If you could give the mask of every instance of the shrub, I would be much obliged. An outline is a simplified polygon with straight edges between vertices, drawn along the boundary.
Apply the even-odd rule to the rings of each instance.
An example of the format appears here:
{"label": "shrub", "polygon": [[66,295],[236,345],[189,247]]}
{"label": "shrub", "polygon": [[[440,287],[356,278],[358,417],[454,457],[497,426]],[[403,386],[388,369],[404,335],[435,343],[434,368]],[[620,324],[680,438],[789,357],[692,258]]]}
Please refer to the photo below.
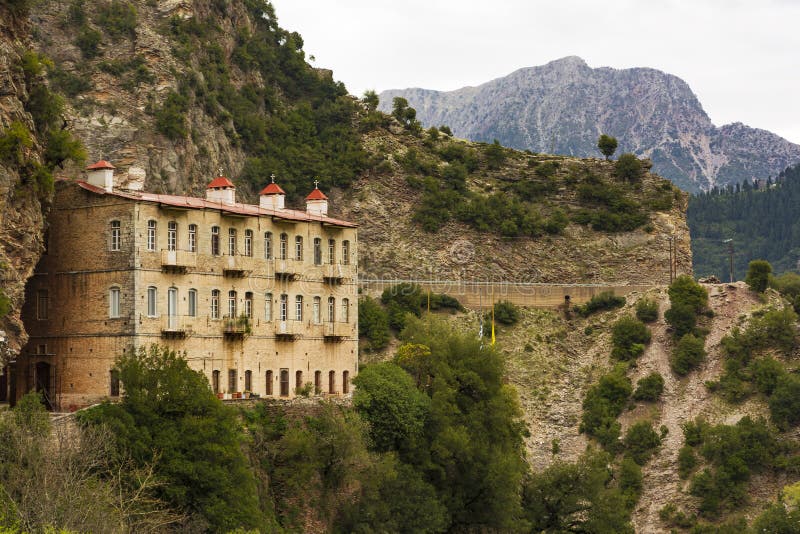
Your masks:
{"label": "shrub", "polygon": [[658,303],[651,299],[642,299],[637,302],[636,309],[636,317],[641,321],[646,323],[655,322],[658,318]]}
{"label": "shrub", "polygon": [[381,350],[387,345],[390,337],[389,326],[389,318],[387,313],[380,304],[370,297],[365,297],[359,300],[358,320],[359,322],[359,337],[365,339],[359,343],[359,348],[363,348],[367,352]]}
{"label": "shrub", "polygon": [[98,56],[101,53],[99,47],[102,40],[102,36],[101,33],[87,26],[83,26],[80,30],[75,40],[75,44],[80,50],[85,59],[92,59]]}
{"label": "shrub", "polygon": [[650,423],[645,421],[639,421],[631,426],[626,433],[623,442],[625,447],[626,455],[639,465],[644,465],[655,452],[661,443],[661,439],[658,434],[654,431]]}
{"label": "shrub", "polygon": [[487,168],[494,170],[499,169],[504,163],[506,158],[504,150],[497,139],[495,139],[492,144],[487,146],[484,152],[486,159]]}
{"label": "shrub", "polygon": [[697,465],[697,459],[693,447],[685,445],[679,450],[678,459],[678,471],[681,479],[686,479],[691,473]]}
{"label": "shrub", "polygon": [[447,309],[458,311],[465,311],[465,308],[461,304],[458,299],[447,294],[431,293],[430,296],[430,310]]}
{"label": "shrub", "polygon": [[644,351],[645,345],[649,343],[651,339],[651,333],[645,324],[631,316],[624,316],[615,323],[612,328],[612,357],[619,360],[632,360],[641,355]]}
{"label": "shrub", "polygon": [[768,286],[770,276],[772,272],[772,268],[769,262],[764,260],[752,260],[749,264],[745,280],[750,289],[756,292],[763,293]]}
{"label": "shrub", "polygon": [[2,289],[0,289],[0,321],[11,311],[11,302],[10,298],[6,295]]}
{"label": "shrub", "polygon": [[449,136],[453,136],[452,131],[450,127],[445,125],[440,125],[439,127],[439,131]]}
{"label": "shrub", "polygon": [[752,318],[745,331],[743,341],[750,350],[762,349],[772,347],[777,348],[788,354],[796,347],[796,324],[798,317],[792,308],[787,307],[780,309],[771,308],[765,311],[760,315]]}
{"label": "shrub", "polygon": [[673,305],[665,312],[664,317],[666,321],[673,329],[673,334],[676,338],[680,338],[694,331],[696,325],[697,317],[693,308],[688,305],[679,303]]}
{"label": "shrub", "polygon": [[633,394],[633,398],[636,400],[645,401],[657,401],[663,391],[664,385],[664,380],[661,374],[657,372],[653,372],[638,381],[636,390]]}
{"label": "shrub", "polygon": [[590,315],[599,311],[610,310],[624,306],[626,301],[625,297],[617,296],[611,291],[605,291],[593,296],[585,305],[575,305],[574,310],[583,317],[587,317]]}
{"label": "shrub", "polygon": [[629,509],[633,509],[641,493],[643,477],[641,468],[634,460],[629,457],[624,457],[620,463],[618,477],[620,489],[624,495],[626,504]]}
{"label": "shrub", "polygon": [[634,154],[628,153],[620,155],[615,165],[615,170],[617,177],[623,180],[631,182],[637,181],[641,179],[642,171],[642,163]]}
{"label": "shrub", "polygon": [[685,375],[700,364],[705,358],[706,354],[704,346],[704,340],[691,334],[686,334],[679,341],[670,360],[670,365],[673,371],[680,375]]}
{"label": "shrub", "polygon": [[771,395],[775,389],[780,378],[786,374],[783,365],[778,361],[768,356],[754,361],[749,365],[753,382],[757,390],[766,395]]}
{"label": "shrub", "polygon": [[619,446],[620,424],[616,420],[626,405],[631,394],[632,388],[630,381],[625,374],[625,367],[621,365],[608,374],[602,376],[596,385],[592,386],[587,392],[582,405],[583,411],[579,431],[595,437],[603,447],[610,451],[615,452]]}
{"label": "shrub", "polygon": [[100,26],[114,39],[118,39],[122,37],[133,37],[134,35],[137,22],[137,12],[135,7],[129,2],[120,0],[113,0],[109,3],[101,4],[97,9],[96,23]]}
{"label": "shrub", "polygon": [[25,160],[25,150],[33,147],[33,142],[30,133],[25,125],[19,121],[15,121],[10,124],[8,128],[0,134],[0,161],[13,165],[20,166]]}
{"label": "shrub", "polygon": [[177,140],[185,138],[188,134],[186,123],[186,116],[189,106],[188,98],[175,92],[170,92],[162,105],[155,113],[156,125],[156,130],[173,140]]}
{"label": "shrub", "polygon": [[519,308],[509,301],[499,301],[494,304],[494,319],[498,322],[505,325],[512,325],[518,322],[520,314]]}
{"label": "shrub", "polygon": [[708,294],[706,289],[687,275],[682,275],[677,277],[669,287],[668,292],[671,304],[684,304],[690,306],[697,314],[707,306],[708,298]]}
{"label": "shrub", "polygon": [[783,374],[777,381],[772,394],[769,400],[769,406],[772,419],[775,424],[780,428],[784,430],[788,429],[790,425],[800,422],[800,377],[793,374]]}

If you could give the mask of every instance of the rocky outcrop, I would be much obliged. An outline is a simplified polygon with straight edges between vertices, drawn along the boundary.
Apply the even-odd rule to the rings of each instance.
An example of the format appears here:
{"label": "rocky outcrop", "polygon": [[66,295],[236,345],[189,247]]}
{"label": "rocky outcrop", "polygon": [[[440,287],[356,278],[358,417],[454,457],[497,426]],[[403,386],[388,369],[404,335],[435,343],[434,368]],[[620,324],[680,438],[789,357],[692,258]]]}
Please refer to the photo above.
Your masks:
{"label": "rocky outcrop", "polygon": [[597,138],[602,132],[617,137],[620,145],[617,153],[630,152],[653,160],[654,170],[688,191],[706,190],[714,186],[775,175],[800,159],[800,147],[769,132],[737,124],[715,127],[688,85],[678,77],[650,68],[615,69],[590,67],[579,57],[568,57],[537,67],[525,68],[479,86],[444,92],[416,88],[384,91],[380,96],[380,109],[391,110],[393,96],[403,96],[417,111],[417,117],[425,126],[447,124],[457,136],[479,141],[499,140],[503,145],[540,152],[584,157],[597,155]]}

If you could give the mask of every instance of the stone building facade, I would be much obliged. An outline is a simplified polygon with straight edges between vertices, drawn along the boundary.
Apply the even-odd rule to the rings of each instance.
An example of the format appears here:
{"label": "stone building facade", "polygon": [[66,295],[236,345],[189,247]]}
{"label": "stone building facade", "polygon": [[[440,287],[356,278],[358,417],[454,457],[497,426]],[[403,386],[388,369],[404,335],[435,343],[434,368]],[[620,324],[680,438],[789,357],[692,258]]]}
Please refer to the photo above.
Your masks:
{"label": "stone building facade", "polygon": [[206,199],[156,194],[115,187],[112,164],[102,161],[89,167],[87,180],[58,183],[47,239],[47,250],[28,285],[23,317],[31,340],[11,367],[8,394],[12,400],[33,389],[42,391],[53,409],[67,411],[119,395],[121,386],[113,363],[124,350],[157,343],[185,353],[191,368],[202,372],[220,397],[259,396],[294,397],[300,387],[328,395],[348,394],[357,371],[358,316],[357,279],[358,247],[356,225],[327,216],[327,197],[317,188],[307,198],[305,212],[284,208],[284,193],[274,181],[262,190],[259,205],[236,203],[234,186],[227,178],[218,177],[209,184]]}

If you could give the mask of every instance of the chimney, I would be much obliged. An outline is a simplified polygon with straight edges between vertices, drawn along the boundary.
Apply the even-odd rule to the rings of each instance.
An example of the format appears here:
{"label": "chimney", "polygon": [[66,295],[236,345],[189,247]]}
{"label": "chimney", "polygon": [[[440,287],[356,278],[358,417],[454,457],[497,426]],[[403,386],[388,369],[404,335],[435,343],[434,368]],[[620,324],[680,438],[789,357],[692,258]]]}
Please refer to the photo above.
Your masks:
{"label": "chimney", "polygon": [[87,171],[87,182],[92,185],[103,188],[108,192],[113,191],[114,179],[114,166],[106,160],[101,160],[85,168]]}
{"label": "chimney", "polygon": [[266,186],[260,193],[260,207],[265,209],[274,210],[280,210],[284,209],[285,201],[285,192],[275,182],[275,177],[273,173],[271,176],[271,183]]}
{"label": "chimney", "polygon": [[306,210],[308,214],[312,215],[327,216],[328,210],[328,198],[318,187],[319,182],[315,179],[315,188],[306,198]]}
{"label": "chimney", "polygon": [[218,176],[207,186],[206,199],[213,202],[218,202],[231,205],[235,204],[235,186],[229,179],[223,176]]}

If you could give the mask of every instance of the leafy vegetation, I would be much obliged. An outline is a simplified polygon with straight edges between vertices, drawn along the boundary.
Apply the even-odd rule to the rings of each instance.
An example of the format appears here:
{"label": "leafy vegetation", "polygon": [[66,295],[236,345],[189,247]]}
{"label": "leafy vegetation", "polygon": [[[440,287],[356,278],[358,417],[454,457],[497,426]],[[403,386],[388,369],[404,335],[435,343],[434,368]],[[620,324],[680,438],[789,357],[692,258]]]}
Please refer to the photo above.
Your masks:
{"label": "leafy vegetation", "polygon": [[633,394],[633,398],[636,400],[645,401],[657,401],[663,392],[664,384],[664,380],[661,374],[655,371],[637,381],[637,387]]}
{"label": "leafy vegetation", "polygon": [[615,171],[618,178],[625,181],[632,182],[641,180],[643,169],[641,161],[633,154],[629,153],[621,154],[615,163]]}
{"label": "leafy vegetation", "polygon": [[391,334],[389,328],[389,318],[388,314],[379,303],[370,297],[364,297],[359,300],[359,307],[358,311],[359,319],[359,350],[363,350],[367,352],[380,350],[386,347],[390,339]]}
{"label": "leafy vegetation", "polygon": [[655,322],[658,318],[658,303],[651,299],[643,298],[636,303],[636,318],[643,322],[648,323]]}
{"label": "leafy vegetation", "polygon": [[495,303],[493,308],[494,318],[498,323],[506,325],[512,325],[518,322],[520,314],[519,308],[510,301],[502,301],[502,300]]}
{"label": "leafy vegetation", "polygon": [[626,455],[632,459],[638,465],[644,465],[656,451],[661,443],[661,438],[653,429],[650,423],[646,421],[638,421],[631,426],[627,431],[623,440]]}
{"label": "leafy vegetation", "polygon": [[619,308],[625,305],[626,301],[625,297],[617,296],[611,291],[604,291],[591,297],[589,301],[582,305],[576,305],[573,309],[577,313],[583,317],[587,317],[597,312]]}
{"label": "leafy vegetation", "polygon": [[122,0],[112,0],[109,2],[100,3],[96,8],[95,22],[100,27],[113,39],[119,39],[124,37],[131,38],[135,36],[135,30],[137,23],[137,11],[134,5],[129,2]]}
{"label": "leafy vegetation", "polygon": [[706,355],[704,344],[704,339],[701,337],[696,337],[690,333],[686,333],[678,342],[670,359],[670,366],[673,371],[680,375],[685,375],[698,366],[705,359]]}
{"label": "leafy vegetation", "polygon": [[598,139],[597,146],[600,151],[604,156],[607,161],[613,154],[616,150],[618,146],[618,142],[616,138],[605,134],[602,134]]}
{"label": "leafy vegetation", "polygon": [[769,283],[769,279],[772,272],[772,268],[768,261],[762,260],[752,260],[749,264],[745,280],[750,289],[759,293],[763,293],[767,288]]}
{"label": "leafy vegetation", "polygon": [[632,392],[631,382],[625,374],[626,366],[619,365],[612,371],[602,376],[597,383],[588,390],[583,402],[583,412],[579,429],[580,431],[596,438],[605,449],[611,452],[616,452],[619,447],[619,438],[621,430],[621,425],[616,419],[622,412]]}
{"label": "leafy vegetation", "polygon": [[644,351],[646,345],[651,341],[651,333],[645,324],[631,316],[624,316],[615,322],[612,328],[612,345],[613,347],[611,355],[614,359],[625,361],[636,360]]}

